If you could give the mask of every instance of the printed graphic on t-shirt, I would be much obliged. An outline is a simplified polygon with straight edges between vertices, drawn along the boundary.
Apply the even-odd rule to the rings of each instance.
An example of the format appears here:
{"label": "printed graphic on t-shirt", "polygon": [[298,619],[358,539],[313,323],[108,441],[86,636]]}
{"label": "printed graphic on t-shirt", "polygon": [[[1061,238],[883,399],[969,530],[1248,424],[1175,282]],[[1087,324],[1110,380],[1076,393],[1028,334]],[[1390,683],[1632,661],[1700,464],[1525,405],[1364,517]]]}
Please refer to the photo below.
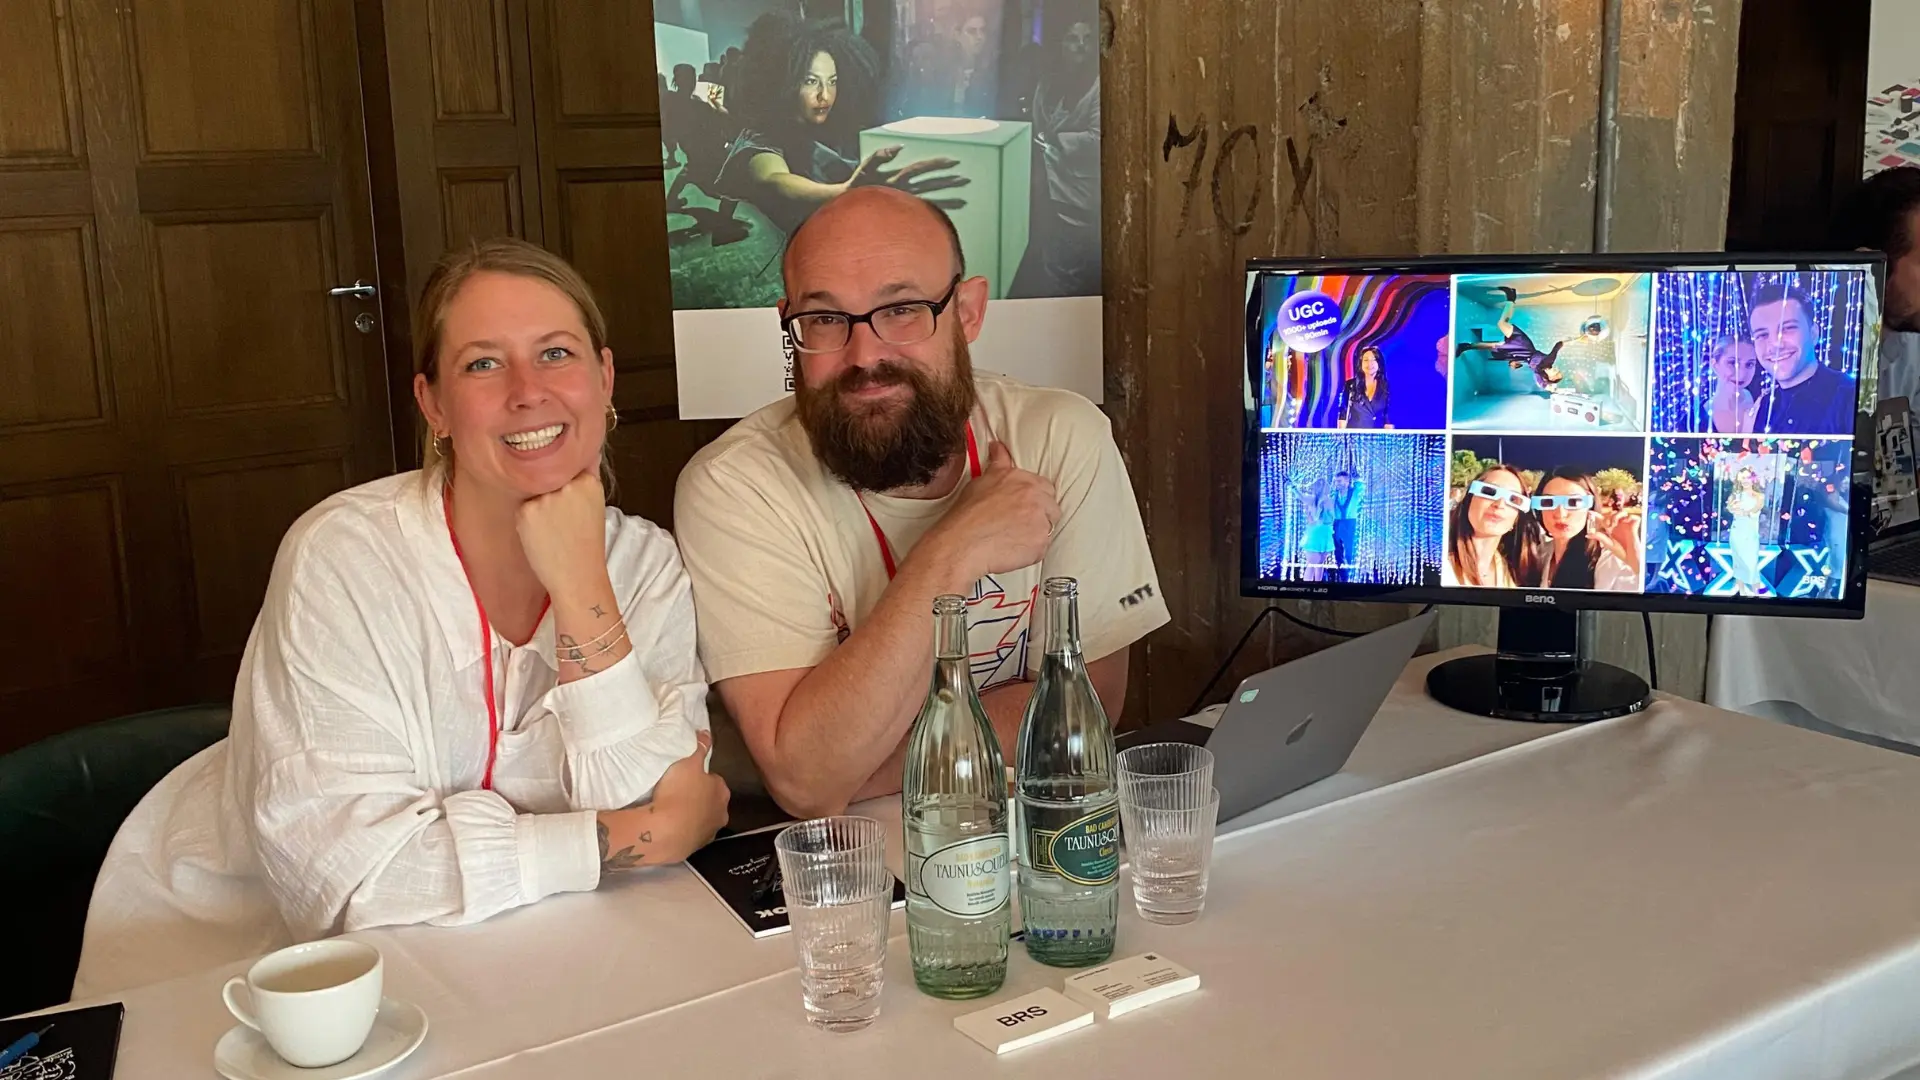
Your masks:
{"label": "printed graphic on t-shirt", "polygon": [[1030,624],[1029,616],[1037,595],[1037,585],[1012,597],[994,574],[975,582],[972,596],[967,599],[972,678],[977,689],[982,692],[1025,677]]}

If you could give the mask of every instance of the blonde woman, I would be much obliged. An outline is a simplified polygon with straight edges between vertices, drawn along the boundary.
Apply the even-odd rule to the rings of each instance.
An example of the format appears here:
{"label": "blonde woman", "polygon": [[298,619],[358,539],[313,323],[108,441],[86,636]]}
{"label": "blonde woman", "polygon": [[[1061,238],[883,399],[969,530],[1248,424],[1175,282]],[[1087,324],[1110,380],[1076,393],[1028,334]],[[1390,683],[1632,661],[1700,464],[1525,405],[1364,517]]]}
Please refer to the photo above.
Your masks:
{"label": "blonde woman", "polygon": [[1742,467],[1737,472],[1725,507],[1731,518],[1728,540],[1737,595],[1759,595],[1760,578],[1759,569],[1759,516],[1765,508],[1766,500],[1756,472],[1751,467]]}
{"label": "blonde woman", "polygon": [[691,586],[667,533],[606,505],[601,479],[614,373],[602,315],[580,276],[559,258],[521,241],[495,240],[447,256],[428,278],[417,314],[415,396],[430,433],[429,466],[332,495],[299,519],[285,537],[239,671],[230,736],[180,766],[145,797],[118,833],[95,886],[75,995],[112,992],[308,940],[385,924],[468,924],[557,893],[593,889],[609,872],[678,861],[709,840],[726,819],[727,786],[706,771],[707,687],[696,654]]}

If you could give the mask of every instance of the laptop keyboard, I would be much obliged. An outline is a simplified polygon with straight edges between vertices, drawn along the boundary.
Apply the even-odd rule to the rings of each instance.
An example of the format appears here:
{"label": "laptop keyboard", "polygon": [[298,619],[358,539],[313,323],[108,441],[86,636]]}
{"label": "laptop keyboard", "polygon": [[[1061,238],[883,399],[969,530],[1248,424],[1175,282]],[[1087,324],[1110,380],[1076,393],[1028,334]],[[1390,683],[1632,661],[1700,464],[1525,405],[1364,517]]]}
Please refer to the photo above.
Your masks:
{"label": "laptop keyboard", "polygon": [[1908,541],[1894,544],[1871,552],[1869,558],[1870,575],[1884,579],[1920,582],[1920,537]]}

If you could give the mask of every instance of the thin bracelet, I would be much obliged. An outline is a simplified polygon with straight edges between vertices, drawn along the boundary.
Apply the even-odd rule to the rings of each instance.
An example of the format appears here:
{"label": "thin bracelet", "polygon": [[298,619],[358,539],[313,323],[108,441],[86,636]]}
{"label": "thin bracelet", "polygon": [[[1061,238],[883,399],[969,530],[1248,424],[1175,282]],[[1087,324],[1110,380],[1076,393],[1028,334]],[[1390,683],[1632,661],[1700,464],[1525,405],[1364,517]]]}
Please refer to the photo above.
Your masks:
{"label": "thin bracelet", "polygon": [[614,625],[592,639],[567,646],[559,646],[566,648],[586,648],[598,644],[617,631],[624,632],[625,625],[623,616],[619,616]]}
{"label": "thin bracelet", "polygon": [[623,633],[599,648],[591,654],[586,654],[581,650],[575,647],[563,647],[567,652],[581,654],[574,656],[557,656],[558,662],[569,662],[579,664],[584,664],[603,655],[618,646],[627,636]]}

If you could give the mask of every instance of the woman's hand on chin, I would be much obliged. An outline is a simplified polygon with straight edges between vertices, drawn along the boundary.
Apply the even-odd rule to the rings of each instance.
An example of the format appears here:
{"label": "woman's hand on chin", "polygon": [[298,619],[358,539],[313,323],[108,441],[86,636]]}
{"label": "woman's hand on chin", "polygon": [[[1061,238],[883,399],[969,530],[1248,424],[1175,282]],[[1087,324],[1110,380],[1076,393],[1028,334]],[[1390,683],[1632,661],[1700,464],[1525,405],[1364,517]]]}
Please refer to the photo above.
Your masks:
{"label": "woman's hand on chin", "polygon": [[517,531],[525,556],[536,575],[555,600],[580,592],[598,590],[606,580],[605,525],[605,494],[596,469],[583,471],[559,489],[525,501],[517,512]]}

